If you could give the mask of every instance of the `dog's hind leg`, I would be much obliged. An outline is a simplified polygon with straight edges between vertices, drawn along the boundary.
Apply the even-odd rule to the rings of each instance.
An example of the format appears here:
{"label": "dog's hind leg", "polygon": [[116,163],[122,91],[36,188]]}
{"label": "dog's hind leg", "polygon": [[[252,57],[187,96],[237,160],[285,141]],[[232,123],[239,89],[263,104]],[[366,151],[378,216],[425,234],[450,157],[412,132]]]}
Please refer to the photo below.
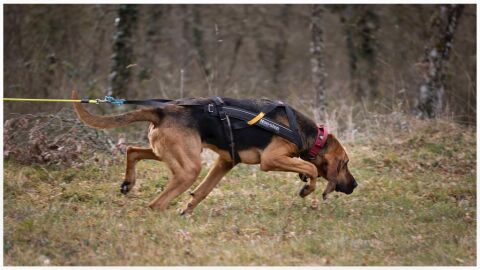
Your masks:
{"label": "dog's hind leg", "polygon": [[143,148],[135,147],[127,146],[126,169],[124,182],[121,185],[121,193],[126,194],[132,189],[136,181],[135,170],[135,166],[138,161],[145,159],[151,159],[161,161],[161,159],[153,153],[152,149],[148,148]]}
{"label": "dog's hind leg", "polygon": [[164,210],[173,199],[188,189],[196,180],[201,169],[201,142],[199,136],[182,136],[181,131],[173,132],[173,136],[165,140],[167,146],[162,154],[162,159],[168,166],[172,173],[167,185],[160,195],[149,204],[150,208],[155,209]]}
{"label": "dog's hind leg", "polygon": [[167,185],[160,195],[149,204],[149,207],[153,209],[165,210],[172,199],[179,195],[188,189],[195,181],[200,171],[201,167],[200,161],[197,163],[192,163],[192,166],[188,167],[180,167],[172,168],[172,175],[169,180]]}
{"label": "dog's hind leg", "polygon": [[181,215],[191,213],[196,206],[205,198],[206,198],[213,189],[220,181],[233,167],[232,162],[219,157],[215,162],[205,178],[195,189],[191,194],[192,197],[190,201],[186,206],[181,212]]}

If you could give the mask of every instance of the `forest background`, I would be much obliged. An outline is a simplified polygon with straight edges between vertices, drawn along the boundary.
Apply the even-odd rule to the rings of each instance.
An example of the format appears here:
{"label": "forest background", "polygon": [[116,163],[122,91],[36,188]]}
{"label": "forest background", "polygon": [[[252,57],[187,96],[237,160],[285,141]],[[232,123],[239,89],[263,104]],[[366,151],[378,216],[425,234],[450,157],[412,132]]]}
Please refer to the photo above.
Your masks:
{"label": "forest background", "polygon": [[[147,146],[147,123],[137,123],[127,128],[96,130],[82,124],[72,111],[71,104],[4,102],[3,261],[5,265],[460,265],[477,265],[476,122],[476,5],[468,5],[176,5],[10,5],[4,5],[4,97],[69,99],[72,89],[77,89],[83,97],[102,98],[107,94],[126,99],[195,97],[217,95],[238,98],[265,98],[282,100],[327,126],[342,142],[350,159],[349,168],[360,186],[350,195],[335,193],[325,201],[321,201],[321,192],[326,183],[320,180],[316,192],[302,200],[297,194],[303,184],[294,173],[263,172],[256,166],[237,165],[189,217],[180,217],[175,210],[189,200],[189,191],[180,196],[162,213],[148,209],[148,204],[167,184],[170,173],[164,165],[156,161],[138,162],[136,187],[126,196],[120,193],[127,145]],[[131,110],[135,107],[104,105],[85,105],[94,113],[107,114]],[[216,155],[204,150],[202,164],[209,165]],[[206,176],[208,166],[204,166],[199,178]]]}

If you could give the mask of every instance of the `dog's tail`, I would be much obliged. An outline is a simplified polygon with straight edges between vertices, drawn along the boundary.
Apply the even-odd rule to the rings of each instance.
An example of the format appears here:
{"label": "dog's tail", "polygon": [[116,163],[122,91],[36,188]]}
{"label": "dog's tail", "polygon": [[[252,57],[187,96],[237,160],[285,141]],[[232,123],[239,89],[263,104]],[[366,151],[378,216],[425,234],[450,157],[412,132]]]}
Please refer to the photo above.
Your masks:
{"label": "dog's tail", "polygon": [[[112,128],[125,126],[133,122],[144,121],[148,121],[155,124],[159,124],[161,120],[161,112],[159,108],[142,109],[111,116],[98,116],[90,114],[80,103],[73,103],[75,111],[80,120],[89,126],[102,129]],[[72,99],[79,99],[77,91],[73,90],[72,93]]]}

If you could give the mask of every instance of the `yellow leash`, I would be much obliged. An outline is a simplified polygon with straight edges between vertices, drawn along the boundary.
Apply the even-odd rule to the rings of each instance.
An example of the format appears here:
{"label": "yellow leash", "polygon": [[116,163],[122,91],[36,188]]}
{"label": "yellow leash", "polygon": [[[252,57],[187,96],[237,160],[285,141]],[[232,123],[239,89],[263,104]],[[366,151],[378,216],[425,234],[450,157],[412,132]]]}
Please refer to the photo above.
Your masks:
{"label": "yellow leash", "polygon": [[101,102],[100,100],[79,100],[59,99],[38,99],[18,98],[2,98],[3,101],[15,101],[34,102],[68,102],[87,103],[92,103],[97,104]]}

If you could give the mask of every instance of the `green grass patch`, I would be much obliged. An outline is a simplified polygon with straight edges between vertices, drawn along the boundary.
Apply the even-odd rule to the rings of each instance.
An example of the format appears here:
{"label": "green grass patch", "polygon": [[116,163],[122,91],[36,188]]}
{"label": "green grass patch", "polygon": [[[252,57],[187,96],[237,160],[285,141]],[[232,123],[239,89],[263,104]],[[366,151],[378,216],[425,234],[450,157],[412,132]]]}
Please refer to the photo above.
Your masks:
{"label": "green grass patch", "polygon": [[[381,142],[353,144],[349,147],[350,167],[360,186],[350,195],[334,193],[316,209],[311,208],[311,196],[301,199],[297,194],[303,184],[294,173],[260,172],[257,166],[239,165],[223,179],[217,187],[195,210],[192,216],[182,217],[175,212],[189,199],[188,192],[178,197],[167,211],[162,213],[150,210],[147,206],[167,183],[170,174],[162,163],[151,161],[140,162],[137,167],[137,183],[134,190],[125,197],[118,191],[123,178],[123,159],[112,165],[92,164],[77,168],[62,168],[50,166],[25,166],[6,160],[4,171],[4,265],[296,265],[476,265],[476,205],[475,136],[472,130],[463,130],[453,134],[438,132],[438,128],[430,127],[411,134],[403,134],[395,144]],[[320,199],[326,181],[321,181],[314,195]],[[208,173],[205,168],[201,173],[202,178]]]}

